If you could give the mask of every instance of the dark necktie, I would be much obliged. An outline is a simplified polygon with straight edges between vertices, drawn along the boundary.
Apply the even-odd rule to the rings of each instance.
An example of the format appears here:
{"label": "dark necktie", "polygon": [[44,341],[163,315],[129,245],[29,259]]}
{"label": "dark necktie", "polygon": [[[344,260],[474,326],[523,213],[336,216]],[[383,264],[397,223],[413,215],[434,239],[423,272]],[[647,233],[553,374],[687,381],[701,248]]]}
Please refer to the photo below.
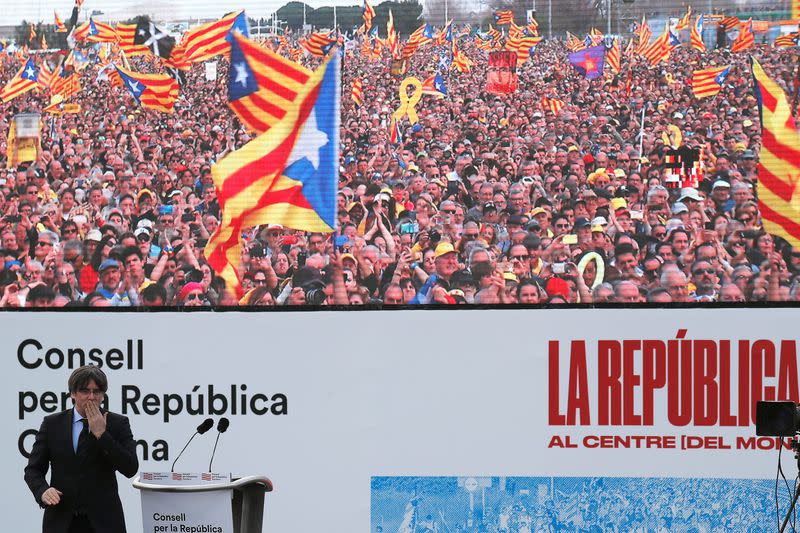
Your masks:
{"label": "dark necktie", "polygon": [[81,419],[82,425],[82,429],[79,435],[76,453],[78,455],[85,453],[88,443],[89,432],[88,425],[88,420],[85,418]]}

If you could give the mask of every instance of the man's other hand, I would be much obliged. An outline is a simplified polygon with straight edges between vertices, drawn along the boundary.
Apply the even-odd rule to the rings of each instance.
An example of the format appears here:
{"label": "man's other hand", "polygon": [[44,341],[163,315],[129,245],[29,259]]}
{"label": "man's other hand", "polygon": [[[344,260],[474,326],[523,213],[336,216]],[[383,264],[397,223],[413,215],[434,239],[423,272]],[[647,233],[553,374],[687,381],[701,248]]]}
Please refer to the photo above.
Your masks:
{"label": "man's other hand", "polygon": [[54,506],[60,503],[60,499],[63,493],[54,487],[49,487],[42,495],[42,501],[45,505],[50,506]]}

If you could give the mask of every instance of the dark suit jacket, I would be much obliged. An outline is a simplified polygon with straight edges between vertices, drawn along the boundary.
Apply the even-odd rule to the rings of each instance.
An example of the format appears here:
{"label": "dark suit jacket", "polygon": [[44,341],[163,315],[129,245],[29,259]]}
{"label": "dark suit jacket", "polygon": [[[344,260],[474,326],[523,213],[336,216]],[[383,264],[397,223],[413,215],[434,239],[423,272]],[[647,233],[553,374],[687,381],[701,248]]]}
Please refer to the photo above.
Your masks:
{"label": "dark suit jacket", "polygon": [[[43,522],[43,533],[66,533],[75,512],[85,513],[97,533],[122,533],[126,532],[122,506],[118,494],[116,470],[129,478],[137,472],[138,464],[133,437],[127,417],[108,412],[106,431],[99,440],[90,434],[88,438],[87,451],[79,456],[74,452],[72,443],[73,409],[64,411],[45,417],[36,438],[25,472],[24,478],[39,505],[45,507]],[[51,486],[63,492],[60,503],[55,506],[44,506],[41,499],[43,493]],[[46,480],[46,474],[52,466],[51,483]]]}

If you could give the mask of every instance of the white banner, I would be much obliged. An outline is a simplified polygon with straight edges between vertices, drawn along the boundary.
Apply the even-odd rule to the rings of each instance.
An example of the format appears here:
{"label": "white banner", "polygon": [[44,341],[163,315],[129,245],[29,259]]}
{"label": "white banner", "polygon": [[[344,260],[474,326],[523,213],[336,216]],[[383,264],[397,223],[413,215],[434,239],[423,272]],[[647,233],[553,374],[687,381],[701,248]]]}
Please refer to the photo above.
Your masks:
{"label": "white banner", "polygon": [[[264,531],[424,531],[425,527],[447,530],[538,531],[555,524],[562,527],[612,524],[617,531],[647,528],[717,527],[730,531],[760,530],[775,522],[774,479],[779,440],[755,437],[753,411],[756,399],[798,398],[797,359],[799,309],[621,310],[504,310],[278,313],[107,314],[45,313],[4,315],[2,368],[3,472],[13,483],[4,500],[9,531],[35,531],[42,515],[20,478],[42,416],[71,407],[65,384],[71,369],[87,361],[103,365],[109,375],[108,409],[129,417],[138,446],[141,471],[165,471],[203,418],[230,417],[230,429],[221,436],[213,469],[238,476],[262,474],[272,479],[274,491],[266,495]],[[207,469],[216,429],[194,439],[177,466],[185,472]],[[142,531],[139,494],[122,478],[121,493],[130,532]],[[793,478],[797,467],[788,452],[783,470]]]}
{"label": "white banner", "polygon": [[206,81],[215,81],[217,77],[218,62],[214,61],[210,61],[205,63],[205,77]]}

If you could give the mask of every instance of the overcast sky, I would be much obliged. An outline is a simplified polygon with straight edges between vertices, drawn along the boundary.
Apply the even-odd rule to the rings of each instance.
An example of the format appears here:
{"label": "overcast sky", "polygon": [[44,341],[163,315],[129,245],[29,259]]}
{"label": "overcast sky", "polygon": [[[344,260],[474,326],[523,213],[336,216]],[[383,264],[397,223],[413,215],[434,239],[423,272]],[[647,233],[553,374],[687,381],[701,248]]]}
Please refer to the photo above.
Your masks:
{"label": "overcast sky", "polygon": [[[189,17],[212,18],[221,16],[227,12],[244,8],[252,18],[267,17],[289,0],[216,0],[212,1],[184,0],[85,0],[82,13],[98,10],[102,11],[114,19],[123,19],[142,14],[149,14],[161,19],[185,20]],[[22,20],[52,23],[54,9],[65,22],[71,13],[74,0],[0,0],[0,25],[16,25]],[[361,0],[306,0],[307,4],[313,7],[340,5],[359,5]]]}

